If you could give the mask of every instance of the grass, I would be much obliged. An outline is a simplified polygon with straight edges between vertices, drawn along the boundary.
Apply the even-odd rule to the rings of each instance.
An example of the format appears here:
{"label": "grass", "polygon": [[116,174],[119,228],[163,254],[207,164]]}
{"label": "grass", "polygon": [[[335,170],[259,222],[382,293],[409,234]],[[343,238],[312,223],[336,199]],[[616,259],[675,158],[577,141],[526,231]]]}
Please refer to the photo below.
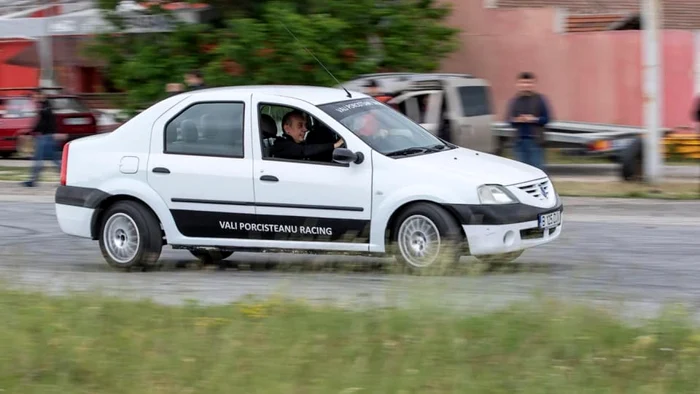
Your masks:
{"label": "grass", "polygon": [[700,331],[677,312],[670,312],[642,326],[627,326],[603,311],[539,300],[480,315],[466,315],[429,305],[412,309],[342,309],[330,306],[315,306],[277,299],[220,306],[162,306],[147,302],[124,301],[87,294],[53,298],[39,294],[2,290],[0,294],[0,388],[3,392],[40,393],[382,393],[592,393],[607,392],[624,393],[695,392],[700,382]]}
{"label": "grass", "polygon": [[562,196],[595,197],[641,198],[665,199],[674,200],[693,200],[700,199],[700,181],[694,182],[666,182],[662,183],[657,186],[652,186],[644,183],[636,182],[620,182],[572,181],[557,181],[556,179],[552,181],[558,193]]}
{"label": "grass", "polygon": [[[23,181],[27,179],[31,171],[31,167],[16,167],[0,166],[0,181]],[[46,165],[45,165],[39,176],[39,181],[44,182],[59,182],[59,170],[51,163]]]}

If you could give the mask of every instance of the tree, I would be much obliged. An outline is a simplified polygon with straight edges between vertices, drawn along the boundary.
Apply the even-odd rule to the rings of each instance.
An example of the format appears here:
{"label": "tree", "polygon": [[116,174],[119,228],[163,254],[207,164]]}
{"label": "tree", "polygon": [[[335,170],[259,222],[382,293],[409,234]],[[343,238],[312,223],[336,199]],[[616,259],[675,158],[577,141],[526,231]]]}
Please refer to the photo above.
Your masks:
{"label": "tree", "polygon": [[184,71],[197,67],[203,70],[206,83],[213,86],[251,84],[306,84],[328,86],[335,85],[337,81],[317,62],[319,61],[341,82],[359,74],[382,71],[430,72],[439,67],[440,61],[457,47],[457,30],[443,24],[450,11],[449,7],[436,5],[430,0],[381,1],[377,0],[275,0],[257,2],[255,8],[225,20],[223,26],[218,28],[207,25],[177,24],[176,30],[169,34],[112,34],[100,36],[91,52],[107,61],[106,71],[118,88],[126,91],[133,110],[165,96],[164,85],[170,82],[180,82]]}

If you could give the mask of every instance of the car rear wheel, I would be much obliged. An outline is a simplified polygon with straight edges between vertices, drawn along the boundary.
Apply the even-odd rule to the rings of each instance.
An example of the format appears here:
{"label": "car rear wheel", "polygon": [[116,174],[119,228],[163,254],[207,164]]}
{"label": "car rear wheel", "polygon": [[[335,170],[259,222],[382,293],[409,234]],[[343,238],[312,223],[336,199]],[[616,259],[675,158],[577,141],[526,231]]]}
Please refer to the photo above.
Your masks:
{"label": "car rear wheel", "polygon": [[426,274],[440,274],[454,265],[461,258],[462,243],[464,239],[460,226],[452,215],[441,207],[428,203],[419,203],[409,207],[398,216],[393,231],[393,247],[397,259],[408,272]]}
{"label": "car rear wheel", "polygon": [[116,269],[124,271],[141,270],[155,267],[161,253],[163,244],[160,223],[153,213],[141,204],[133,201],[119,201],[106,210],[101,225],[99,243],[102,254],[109,265]]}

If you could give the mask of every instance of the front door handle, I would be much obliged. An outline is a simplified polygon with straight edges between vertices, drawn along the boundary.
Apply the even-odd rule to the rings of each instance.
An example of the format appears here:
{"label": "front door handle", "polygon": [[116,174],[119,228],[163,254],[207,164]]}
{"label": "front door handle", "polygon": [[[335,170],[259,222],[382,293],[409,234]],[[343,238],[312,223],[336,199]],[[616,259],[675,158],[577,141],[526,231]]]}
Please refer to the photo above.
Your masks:
{"label": "front door handle", "polygon": [[277,182],[280,180],[276,177],[271,175],[264,175],[260,177],[261,182],[262,181]]}
{"label": "front door handle", "polygon": [[170,173],[169,169],[162,167],[157,167],[153,168],[152,172],[157,173],[169,174]]}

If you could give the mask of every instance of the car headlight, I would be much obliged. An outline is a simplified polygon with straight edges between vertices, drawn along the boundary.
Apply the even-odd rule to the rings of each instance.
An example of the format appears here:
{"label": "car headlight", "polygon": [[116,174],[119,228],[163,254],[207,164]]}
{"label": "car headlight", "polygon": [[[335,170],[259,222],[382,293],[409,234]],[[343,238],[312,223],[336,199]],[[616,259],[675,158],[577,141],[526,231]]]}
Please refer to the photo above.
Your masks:
{"label": "car headlight", "polygon": [[509,204],[518,202],[517,198],[504,187],[499,185],[483,185],[478,188],[478,194],[481,204]]}

